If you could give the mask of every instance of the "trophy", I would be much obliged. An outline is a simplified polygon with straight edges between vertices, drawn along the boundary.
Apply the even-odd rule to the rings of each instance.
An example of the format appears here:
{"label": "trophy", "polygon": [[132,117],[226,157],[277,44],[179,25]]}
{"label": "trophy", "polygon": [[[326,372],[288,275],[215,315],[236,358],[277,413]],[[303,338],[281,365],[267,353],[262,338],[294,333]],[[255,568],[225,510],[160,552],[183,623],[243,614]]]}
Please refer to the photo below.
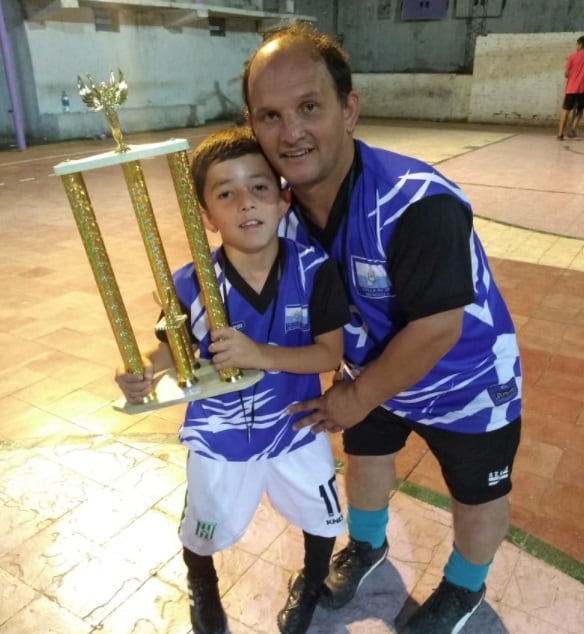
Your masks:
{"label": "trophy", "polygon": [[263,371],[232,368],[217,371],[207,362],[199,362],[195,357],[186,324],[186,315],[182,314],[141,166],[140,160],[160,156],[166,156],[210,326],[213,330],[228,325],[215,274],[208,241],[199,211],[187,156],[189,145],[185,139],[174,139],[154,144],[127,145],[124,140],[116,107],[125,103],[128,87],[120,69],[117,78],[111,71],[108,83],[102,81],[97,86],[89,73],[86,82],[78,75],[77,83],[82,100],[89,109],[104,112],[116,146],[112,151],[76,160],[67,160],[54,166],[54,173],[60,176],[124,364],[128,372],[142,376],[144,367],[139,349],[83,178],[84,172],[114,165],[121,165],[164,315],[155,328],[165,331],[176,369],[156,377],[154,391],[139,404],[132,404],[121,398],[113,404],[115,409],[132,414],[248,388],[262,378]]}

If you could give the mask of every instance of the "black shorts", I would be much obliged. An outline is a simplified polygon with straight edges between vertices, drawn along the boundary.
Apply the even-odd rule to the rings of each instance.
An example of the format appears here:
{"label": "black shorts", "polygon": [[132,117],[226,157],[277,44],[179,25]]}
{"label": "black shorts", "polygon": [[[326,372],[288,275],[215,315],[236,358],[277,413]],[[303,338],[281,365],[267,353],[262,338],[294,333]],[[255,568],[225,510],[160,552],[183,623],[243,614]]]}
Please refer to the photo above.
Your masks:
{"label": "black shorts", "polygon": [[485,503],[506,495],[511,489],[511,473],[520,438],[521,417],[499,429],[479,434],[468,434],[436,428],[409,421],[382,408],[376,408],[359,424],[345,431],[343,435],[343,446],[346,454],[358,456],[379,456],[395,453],[404,447],[409,434],[413,431],[423,438],[439,463],[447,486],[453,498],[462,504],[475,505]]}
{"label": "black shorts", "polygon": [[564,110],[571,110],[575,108],[579,111],[584,110],[584,93],[569,93],[564,96],[563,106],[562,106]]}

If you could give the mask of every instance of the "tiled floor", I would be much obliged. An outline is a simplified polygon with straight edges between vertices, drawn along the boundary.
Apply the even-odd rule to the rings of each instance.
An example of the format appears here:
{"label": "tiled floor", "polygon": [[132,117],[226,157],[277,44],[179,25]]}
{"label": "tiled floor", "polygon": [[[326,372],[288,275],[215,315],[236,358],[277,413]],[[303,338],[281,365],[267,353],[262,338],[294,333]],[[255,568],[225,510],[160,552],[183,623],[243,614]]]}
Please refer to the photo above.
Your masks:
{"label": "tiled floor", "polygon": [[[88,140],[0,153],[0,343],[2,354],[0,377],[0,633],[111,634],[187,634],[190,629],[176,527],[184,491],[184,451],[175,440],[182,409],[181,405],[132,417],[112,411],[111,401],[119,396],[111,375],[120,358],[59,179],[51,174],[56,162],[109,150],[109,142]],[[490,574],[487,600],[464,631],[478,633],[580,633],[584,619],[584,321],[584,140],[556,141],[554,131],[478,126],[364,121],[357,131],[363,139],[426,159],[463,186],[477,210],[476,224],[517,325],[525,375],[524,433],[514,475],[512,530],[497,555]],[[391,631],[406,599],[422,601],[439,579],[451,542],[450,514],[445,510],[445,490],[437,466],[422,444],[412,439],[399,460],[400,487],[392,498],[388,561],[369,579],[351,606],[332,614],[318,609],[311,632],[372,634]],[[218,556],[223,597],[232,633],[276,633],[275,616],[285,599],[288,574],[301,565],[301,536],[276,515],[264,504],[248,533],[237,546]],[[148,342],[157,308],[152,298],[153,284],[121,173],[109,168],[86,174],[87,185],[138,341]],[[190,258],[164,159],[142,163],[171,268]],[[196,145],[211,128],[174,131]],[[167,139],[170,132],[130,136],[131,144]],[[339,458],[338,437],[332,437]]]}

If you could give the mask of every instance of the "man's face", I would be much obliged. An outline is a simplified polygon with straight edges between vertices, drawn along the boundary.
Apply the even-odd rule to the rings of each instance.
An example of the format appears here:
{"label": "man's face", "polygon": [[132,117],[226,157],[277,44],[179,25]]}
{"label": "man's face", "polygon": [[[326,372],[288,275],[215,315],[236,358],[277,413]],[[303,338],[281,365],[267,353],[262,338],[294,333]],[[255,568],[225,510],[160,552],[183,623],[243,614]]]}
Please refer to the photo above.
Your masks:
{"label": "man's face", "polygon": [[250,123],[267,157],[278,172],[298,191],[322,184],[338,187],[345,175],[353,155],[353,143],[351,134],[358,116],[358,99],[355,93],[349,94],[346,104],[341,103],[335,89],[333,81],[324,61],[313,59],[303,44],[297,44],[282,50],[275,41],[258,53],[251,66],[248,85]]}

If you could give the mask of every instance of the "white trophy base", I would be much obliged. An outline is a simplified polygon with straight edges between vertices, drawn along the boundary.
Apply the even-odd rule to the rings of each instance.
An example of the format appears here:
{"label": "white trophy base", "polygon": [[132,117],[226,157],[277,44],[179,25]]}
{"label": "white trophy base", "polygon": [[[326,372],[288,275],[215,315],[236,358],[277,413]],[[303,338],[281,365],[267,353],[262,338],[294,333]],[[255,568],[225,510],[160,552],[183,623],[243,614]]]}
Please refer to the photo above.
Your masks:
{"label": "white trophy base", "polygon": [[197,382],[191,386],[182,388],[177,383],[174,369],[166,372],[155,379],[154,390],[156,396],[145,399],[143,403],[129,403],[122,397],[114,402],[113,409],[129,414],[136,414],[150,411],[178,404],[211,397],[247,388],[258,382],[263,377],[264,372],[260,370],[241,370],[241,376],[231,381],[223,381],[220,377],[219,372],[208,362],[200,360],[200,366],[196,371]]}

